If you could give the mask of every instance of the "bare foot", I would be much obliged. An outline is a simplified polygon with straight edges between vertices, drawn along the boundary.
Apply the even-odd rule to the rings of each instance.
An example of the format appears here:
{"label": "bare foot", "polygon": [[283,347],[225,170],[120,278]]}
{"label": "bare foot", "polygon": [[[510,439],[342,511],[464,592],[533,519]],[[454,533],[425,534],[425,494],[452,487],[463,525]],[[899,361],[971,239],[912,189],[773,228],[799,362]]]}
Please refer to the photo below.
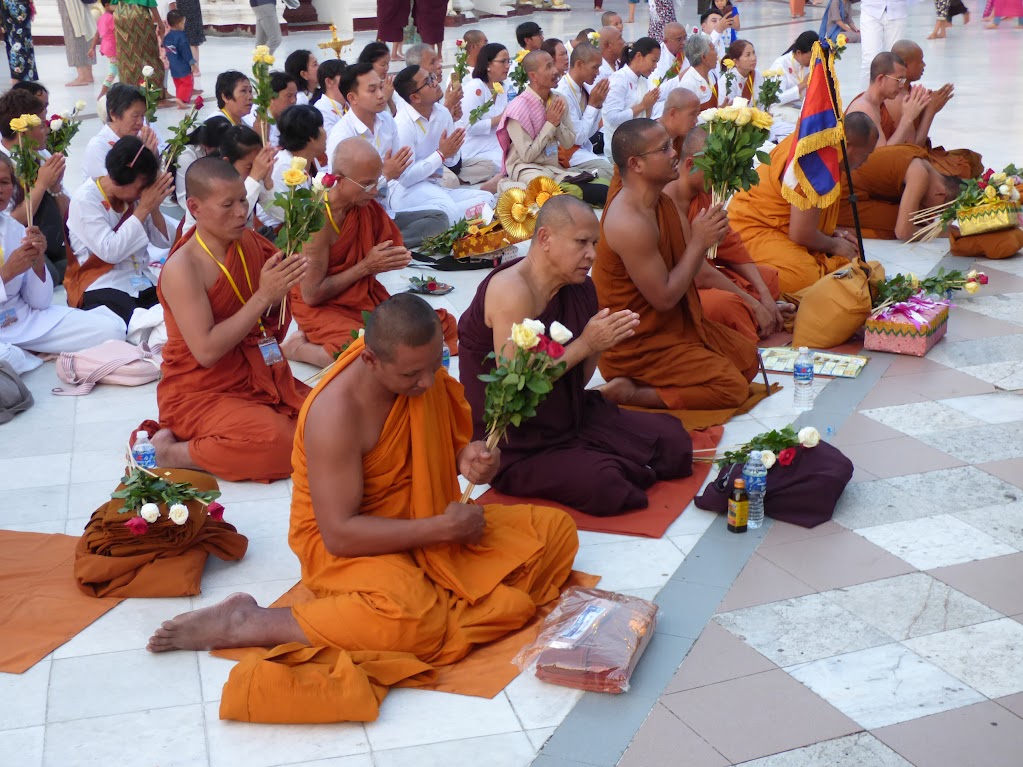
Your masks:
{"label": "bare foot", "polygon": [[260,609],[254,598],[244,593],[235,593],[216,605],[180,615],[161,624],[149,641],[146,649],[153,653],[177,650],[206,650],[227,647],[243,646],[240,635],[247,617]]}
{"label": "bare foot", "polygon": [[969,11],[968,11],[963,14],[963,20],[964,26],[969,24],[971,20],[971,15]]}
{"label": "bare foot", "polygon": [[76,78],[65,85],[68,87],[80,87],[93,84],[95,80],[91,79]]}
{"label": "bare foot", "polygon": [[322,369],[333,362],[333,357],[321,346],[308,341],[306,334],[301,331],[297,331],[285,339],[281,346],[282,354],[288,359],[307,363]]}
{"label": "bare foot", "polygon": [[995,23],[990,23],[985,26],[985,29],[998,29],[999,25]]}
{"label": "bare foot", "polygon": [[479,186],[481,190],[492,194],[496,194],[500,181],[504,178],[503,174],[497,174],[493,177]]}
{"label": "bare foot", "polygon": [[796,314],[797,308],[794,304],[782,301],[777,301],[776,303],[779,311],[785,319],[792,317]]}
{"label": "bare foot", "polygon": [[627,404],[631,402],[635,396],[637,391],[637,386],[632,380],[625,377],[621,377],[613,379],[598,389],[602,396],[606,399],[617,404]]}
{"label": "bare foot", "polygon": [[151,442],[155,448],[157,465],[162,468],[200,468],[192,462],[188,447],[188,442],[179,441],[170,429],[159,429],[151,438]]}
{"label": "bare foot", "polygon": [[190,109],[191,105],[179,99],[175,99],[176,105],[179,110],[183,110]]}

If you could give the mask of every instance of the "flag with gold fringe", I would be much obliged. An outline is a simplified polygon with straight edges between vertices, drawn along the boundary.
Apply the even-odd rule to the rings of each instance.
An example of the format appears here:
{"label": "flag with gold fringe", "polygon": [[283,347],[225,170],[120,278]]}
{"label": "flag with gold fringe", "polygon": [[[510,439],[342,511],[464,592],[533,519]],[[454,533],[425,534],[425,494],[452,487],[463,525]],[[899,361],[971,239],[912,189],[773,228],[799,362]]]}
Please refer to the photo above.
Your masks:
{"label": "flag with gold fringe", "polygon": [[840,194],[840,148],[844,135],[840,104],[835,103],[828,80],[834,76],[830,57],[819,43],[815,43],[812,51],[809,79],[800,116],[782,182],[782,195],[791,203],[803,211],[812,207],[825,208],[837,201]]}

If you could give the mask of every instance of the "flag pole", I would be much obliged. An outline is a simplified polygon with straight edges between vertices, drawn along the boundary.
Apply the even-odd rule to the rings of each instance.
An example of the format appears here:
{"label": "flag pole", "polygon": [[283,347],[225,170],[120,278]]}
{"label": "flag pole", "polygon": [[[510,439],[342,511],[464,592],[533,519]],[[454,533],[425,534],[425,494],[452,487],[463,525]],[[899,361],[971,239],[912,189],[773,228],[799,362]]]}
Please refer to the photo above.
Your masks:
{"label": "flag pole", "polygon": [[[858,210],[858,202],[851,174],[844,128],[844,113],[836,115],[843,125],[842,137],[840,141],[843,161],[849,192],[848,199],[851,206],[860,257],[865,258],[864,245]],[[824,68],[827,83],[832,101],[838,111],[840,107],[831,63],[829,59]],[[826,55],[833,54],[828,45]]]}

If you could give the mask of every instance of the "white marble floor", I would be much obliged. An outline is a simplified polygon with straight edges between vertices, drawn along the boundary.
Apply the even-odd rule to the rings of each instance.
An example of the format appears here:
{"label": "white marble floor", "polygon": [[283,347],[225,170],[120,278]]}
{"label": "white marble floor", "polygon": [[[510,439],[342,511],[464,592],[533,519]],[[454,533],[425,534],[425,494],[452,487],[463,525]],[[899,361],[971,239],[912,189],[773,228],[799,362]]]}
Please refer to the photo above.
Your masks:
{"label": "white marble floor", "polygon": [[[484,763],[512,767],[527,765],[579,697],[576,692],[540,683],[524,674],[491,701],[423,691],[397,690],[384,703],[380,720],[369,725],[267,726],[222,722],[216,707],[230,663],[195,652],[153,657],[143,650],[148,633],[164,618],[245,589],[265,604],[288,589],[299,576],[298,565],[285,540],[290,481],[270,485],[223,483],[230,517],[251,540],[248,556],[239,563],[210,562],[200,598],[168,600],[132,600],[124,603],[22,676],[0,675],[0,762],[26,767],[38,765],[139,764],[267,767],[304,764],[334,767]],[[56,380],[52,363],[26,376],[37,405],[0,430],[0,528],[79,534],[92,510],[108,496],[122,468],[123,441],[134,424],[156,415],[155,385],[129,389],[102,386],[84,399],[51,396]],[[922,42],[928,58],[927,84],[958,81],[958,94],[934,124],[935,142],[981,150],[989,164],[1000,167],[1023,156],[1020,101],[1004,96],[1018,91],[1022,37],[1011,28],[985,33],[977,21],[941,42],[923,42],[932,18],[929,3],[915,8],[910,33]],[[576,567],[605,576],[601,586],[652,598],[705,531],[714,516],[689,507],[661,541],[584,533]],[[789,23],[787,5],[771,0],[749,0],[741,6],[745,37],[753,40],[766,67],[807,25]],[[787,424],[797,415],[787,390],[727,425],[723,444],[735,444],[759,432]],[[927,272],[945,252],[938,243],[911,247],[871,242],[867,253],[893,271]],[[853,598],[836,610],[858,626],[847,652],[878,655],[865,663],[889,666],[896,661],[880,655],[878,632],[897,630],[860,613]],[[251,40],[212,37],[202,49],[203,86],[211,93],[215,73],[247,60]],[[58,111],[90,93],[57,85],[70,77],[60,48],[43,48],[37,51],[43,80],[52,87],[52,106]],[[955,638],[954,646],[914,646],[924,662],[913,678],[957,675],[965,660],[957,653],[965,639]],[[580,28],[597,25],[597,14],[580,5],[570,13],[538,15],[547,36],[572,37]],[[872,722],[896,721],[895,709],[906,701],[885,699],[836,705],[855,719],[862,715]],[[452,275],[456,291],[438,303],[458,313],[466,308],[483,273]],[[847,99],[857,92],[858,48],[854,45],[839,68]],[[481,22],[490,39],[513,43],[516,19]],[[69,179],[78,179],[80,150],[97,124],[89,122],[71,150]],[[288,36],[279,54],[320,41],[320,32]],[[806,686],[825,685],[828,669],[812,667],[803,667]],[[952,537],[961,535],[961,509],[951,508],[943,530]],[[640,7],[628,38],[645,34],[646,6]],[[955,562],[955,552],[926,547],[918,555]],[[978,671],[977,689],[999,684],[989,667]],[[391,275],[387,287],[400,291],[413,271]],[[906,538],[891,528],[882,546],[893,548]],[[175,110],[161,111],[160,126],[178,118]],[[890,526],[892,519],[878,519],[873,525]],[[357,35],[358,47],[372,36]],[[995,627],[1008,638],[1011,627]],[[606,9],[625,5],[609,0]],[[808,7],[809,19],[821,11]]]}

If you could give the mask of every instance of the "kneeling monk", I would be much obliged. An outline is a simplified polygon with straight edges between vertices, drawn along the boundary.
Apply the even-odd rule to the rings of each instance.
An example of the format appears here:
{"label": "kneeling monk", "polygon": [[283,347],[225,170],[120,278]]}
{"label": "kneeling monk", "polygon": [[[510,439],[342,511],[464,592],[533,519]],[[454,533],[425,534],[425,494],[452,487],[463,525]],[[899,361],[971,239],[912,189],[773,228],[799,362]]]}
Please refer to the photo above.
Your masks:
{"label": "kneeling monk", "polygon": [[202,158],[191,165],[186,175],[189,209],[197,226],[177,242],[159,279],[158,294],[165,311],[168,339],[163,349],[163,376],[157,390],[161,429],[152,438],[160,467],[202,469],[228,481],[284,479],[291,474],[291,447],[298,413],[310,389],[295,379],[279,347],[292,317],[286,311],[281,322],[279,304],[306,271],[304,256],[283,260],[272,244],[247,228],[248,208],[244,183],[233,166],[217,158]]}
{"label": "kneeling monk", "polygon": [[622,176],[623,188],[604,211],[601,236],[592,273],[600,305],[637,312],[641,318],[634,335],[604,352],[598,365],[608,384],[601,390],[605,397],[617,403],[652,408],[709,410],[737,407],[749,397],[749,382],[758,370],[757,345],[727,326],[711,322],[704,316],[694,278],[704,262],[707,249],[727,232],[727,218],[719,205],[701,213],[694,219],[690,238],[685,239],[676,207],[662,189],[679,176],[677,154],[665,129],[653,120],[635,119],[620,125],[612,141],[612,156]]}
{"label": "kneeling monk", "polygon": [[[238,665],[225,687],[220,716],[255,721],[373,720],[385,686],[462,658],[476,645],[489,642],[523,626],[540,606],[556,599],[571,570],[578,543],[575,525],[561,510],[529,506],[479,506],[459,504],[458,474],[475,483],[488,483],[499,467],[499,451],[487,452],[482,442],[471,442],[471,415],[460,385],[441,370],[442,336],[437,314],[419,297],[402,293],[380,304],[369,318],[364,339],[355,340],[308,399],[300,415],[294,450],[294,486],[289,543],[301,562],[302,582],[317,599],[289,608],[260,608],[250,596],[239,594],[216,606],[183,615],[163,624],[149,641],[149,651],[299,644]],[[330,664],[315,650],[300,645],[334,649]],[[358,662],[375,660],[375,668],[359,669]],[[281,664],[269,659],[290,651]]]}
{"label": "kneeling monk", "polygon": [[[782,293],[795,293],[813,284],[822,277],[844,266],[859,253],[855,234],[837,227],[840,204],[839,199],[823,210],[811,206],[804,210],[788,201],[782,194],[782,184],[793,142],[798,139],[798,131],[785,139],[770,153],[771,163],[758,166],[759,183],[733,196],[728,212],[731,225],[739,234],[755,262],[772,266],[778,270]],[[847,114],[844,120],[849,163],[854,170],[865,161],[877,144],[878,132],[869,116],[859,112]]]}
{"label": "kneeling monk", "polygon": [[[322,367],[329,365],[338,351],[352,340],[352,331],[363,328],[363,312],[370,312],[390,295],[377,278],[377,274],[402,269],[410,263],[411,256],[395,223],[376,200],[377,182],[382,170],[382,161],[371,143],[357,136],[339,142],[331,164],[339,179],[326,195],[327,224],[302,249],[310,264],[302,283],[291,291],[291,303],[299,330],[285,341],[283,351],[288,358]],[[451,354],[458,354],[456,319],[442,309],[438,313]]]}
{"label": "kneeling monk", "polygon": [[562,359],[568,367],[533,418],[510,430],[502,452],[502,467],[490,484],[506,494],[551,499],[596,516],[608,516],[647,506],[646,490],[657,480],[691,475],[692,443],[682,424],[671,415],[622,411],[596,391],[585,390],[602,352],[633,336],[640,317],[627,308],[613,313],[598,309],[597,295],[587,272],[593,264],[600,229],[591,207],[567,194],[548,199],[538,215],[535,232],[526,257],[502,265],[485,280],[458,325],[462,348],[459,371],[474,418],[474,435],[480,439],[487,433],[484,421],[485,385],[477,376],[495,367],[488,355],[506,348],[512,325],[526,318],[540,319],[548,329],[559,322],[574,334]]}
{"label": "kneeling monk", "polygon": [[[723,239],[719,242],[716,259],[706,259],[694,277],[706,317],[738,331],[755,343],[761,338],[783,329],[787,316],[796,310],[791,304],[776,302],[780,295],[778,272],[773,267],[754,263],[740,237],[729,227]],[[707,138],[707,130],[696,126],[686,135],[680,154],[679,178],[665,186],[665,192],[675,204],[686,239],[691,238],[691,225],[702,211],[712,207],[712,197],[706,190],[703,171],[695,166],[695,156],[703,151]]]}

